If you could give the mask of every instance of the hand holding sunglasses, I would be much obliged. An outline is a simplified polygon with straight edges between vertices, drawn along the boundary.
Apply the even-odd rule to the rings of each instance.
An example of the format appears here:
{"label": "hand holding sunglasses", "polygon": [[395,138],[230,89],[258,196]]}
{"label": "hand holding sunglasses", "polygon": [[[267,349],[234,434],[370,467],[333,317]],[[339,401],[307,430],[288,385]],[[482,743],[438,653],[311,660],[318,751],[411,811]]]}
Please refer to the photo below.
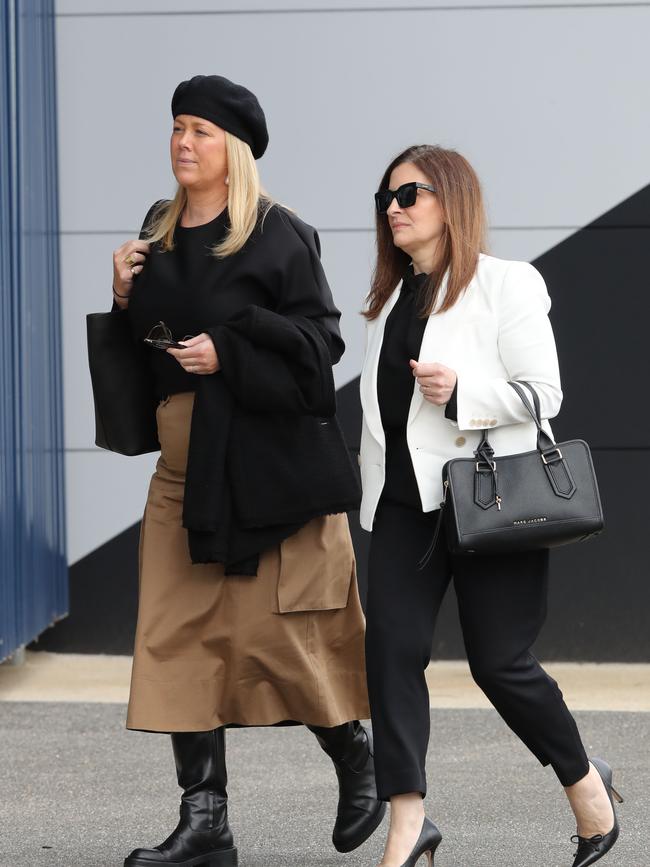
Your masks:
{"label": "hand holding sunglasses", "polygon": [[422,189],[435,193],[436,189],[432,186],[428,184],[417,182],[410,182],[401,185],[397,190],[393,190],[387,189],[378,191],[375,195],[375,203],[378,214],[386,214],[392,202],[395,197],[400,207],[404,208],[413,206],[416,202],[417,198],[417,190]]}
{"label": "hand holding sunglasses", "polygon": [[[159,321],[155,326],[153,326],[148,334],[144,339],[145,343],[157,349],[166,350],[170,348],[183,350],[185,346],[174,339],[172,333],[163,321]],[[183,338],[183,341],[192,339],[192,335],[187,335]]]}
{"label": "hand holding sunglasses", "polygon": [[172,355],[185,371],[192,374],[209,375],[220,370],[220,361],[214,344],[209,334],[202,333],[194,337],[188,339],[185,345],[179,349],[173,348],[168,349],[168,354]]}
{"label": "hand holding sunglasses", "polygon": [[183,344],[173,338],[172,333],[165,323],[161,321],[151,329],[144,342],[156,348],[169,352],[188,373],[206,375],[214,373],[220,370],[220,362],[213,341],[207,333],[202,333],[196,336],[188,335],[182,338]]}

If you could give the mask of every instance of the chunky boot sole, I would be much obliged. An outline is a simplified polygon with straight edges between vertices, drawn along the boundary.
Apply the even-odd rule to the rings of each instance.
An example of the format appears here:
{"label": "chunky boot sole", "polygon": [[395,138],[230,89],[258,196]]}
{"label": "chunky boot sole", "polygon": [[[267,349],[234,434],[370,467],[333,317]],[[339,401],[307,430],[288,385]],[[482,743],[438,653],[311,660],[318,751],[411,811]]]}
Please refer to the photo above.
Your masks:
{"label": "chunky boot sole", "polygon": [[127,858],[124,863],[124,867],[237,867],[238,863],[237,850],[234,846],[233,848],[219,850],[203,855],[180,861],[155,860],[140,858]]}
{"label": "chunky boot sole", "polygon": [[348,841],[345,843],[338,842],[333,838],[332,842],[337,851],[344,854],[351,852],[363,845],[377,829],[383,820],[387,809],[387,804],[384,802],[380,802],[381,805],[375,814],[372,820],[364,828],[363,834],[360,835],[352,841]]}

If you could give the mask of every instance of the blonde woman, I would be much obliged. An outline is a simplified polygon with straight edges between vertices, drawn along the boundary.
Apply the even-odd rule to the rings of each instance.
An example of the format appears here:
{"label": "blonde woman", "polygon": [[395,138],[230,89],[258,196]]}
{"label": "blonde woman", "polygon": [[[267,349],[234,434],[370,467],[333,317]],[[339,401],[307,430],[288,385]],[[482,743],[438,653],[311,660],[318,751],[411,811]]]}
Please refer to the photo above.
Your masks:
{"label": "blonde woman", "polygon": [[126,867],[162,864],[234,867],[238,857],[227,817],[224,727],[306,723],[334,763],[339,782],[339,806],[332,839],[338,851],[350,851],[365,841],[380,823],[386,807],[376,799],[372,745],[358,719],[368,717],[364,664],[364,620],[360,606],[346,511],[358,504],[358,484],[336,420],[332,366],[343,353],[336,309],[319,260],[319,243],[315,230],[262,194],[255,160],[266,150],[268,138],[263,111],[252,92],[219,76],[198,76],[178,85],[172,100],[171,164],[179,187],[173,201],[158,202],[148,213],[140,240],[129,240],[113,253],[115,306],[127,310],[135,338],[148,342],[161,454],[151,484],[142,526],[139,609],[127,727],[170,734],[182,794],[180,823],[165,842],[152,849],[136,849],[125,861]]}
{"label": "blonde woman", "polygon": [[558,413],[562,397],[556,349],[548,313],[550,301],[542,276],[528,263],[503,261],[484,253],[485,217],[479,180],[469,162],[455,151],[424,145],[409,147],[388,164],[376,193],[377,261],[366,313],[369,340],[360,383],[363,412],[361,459],[363,490],[361,524],[372,533],[369,561],[366,654],[379,797],[391,802],[391,825],[381,867],[414,867],[424,855],[431,866],[442,834],[424,814],[423,799],[427,790],[425,764],[431,715],[425,669],[429,662],[437,614],[453,579],[467,656],[474,678],[509,727],[543,765],[551,765],[564,789],[577,822],[575,867],[587,867],[602,858],[615,844],[619,831],[612,801],[612,770],[602,759],[588,759],[574,720],[555,681],[543,669],[531,651],[545,619],[548,579],[548,550],[487,556],[450,554],[441,539],[427,563],[425,555],[441,515],[443,463],[455,457],[472,456],[486,427],[497,456],[535,449],[536,429],[507,380],[518,379],[532,383],[539,394],[544,425]]}

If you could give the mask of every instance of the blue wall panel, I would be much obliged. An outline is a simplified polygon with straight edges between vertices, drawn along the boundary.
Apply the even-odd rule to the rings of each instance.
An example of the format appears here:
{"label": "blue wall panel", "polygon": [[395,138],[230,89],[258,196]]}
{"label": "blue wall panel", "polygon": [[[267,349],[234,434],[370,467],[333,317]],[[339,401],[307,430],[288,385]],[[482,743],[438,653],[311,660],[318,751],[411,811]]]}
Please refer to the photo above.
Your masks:
{"label": "blue wall panel", "polygon": [[0,411],[0,660],[33,638],[67,611],[67,563],[65,552],[60,299],[58,228],[54,15],[53,0],[2,0],[0,21],[2,40],[0,130],[0,221],[1,289],[0,352],[2,361]]}

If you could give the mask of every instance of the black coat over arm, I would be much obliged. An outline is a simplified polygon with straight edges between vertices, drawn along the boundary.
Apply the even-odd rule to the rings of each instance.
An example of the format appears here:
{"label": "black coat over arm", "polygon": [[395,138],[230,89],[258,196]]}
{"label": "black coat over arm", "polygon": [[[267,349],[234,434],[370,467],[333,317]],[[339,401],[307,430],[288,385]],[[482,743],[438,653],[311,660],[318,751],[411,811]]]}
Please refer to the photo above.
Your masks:
{"label": "black coat over arm", "polygon": [[222,324],[206,328],[216,347],[222,369],[214,375],[198,377],[190,440],[183,520],[188,532],[192,562],[225,562],[227,573],[255,574],[260,552],[290,535],[314,517],[357,509],[361,490],[335,414],[336,402],[332,368],[345,350],[338,326],[339,315],[320,262],[320,248],[315,230],[284,209],[275,206],[245,248],[234,256],[255,255],[266,265],[266,278],[274,289],[269,305],[248,304]]}

